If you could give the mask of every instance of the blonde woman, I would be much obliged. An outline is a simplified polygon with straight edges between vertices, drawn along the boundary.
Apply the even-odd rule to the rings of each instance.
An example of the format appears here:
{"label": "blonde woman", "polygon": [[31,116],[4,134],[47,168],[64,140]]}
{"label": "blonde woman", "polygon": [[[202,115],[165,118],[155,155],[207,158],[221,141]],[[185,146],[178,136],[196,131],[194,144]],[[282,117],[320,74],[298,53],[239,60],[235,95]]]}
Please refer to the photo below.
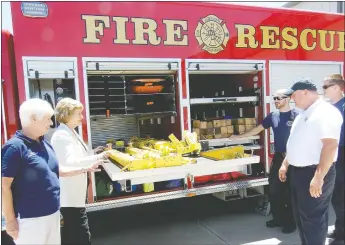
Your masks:
{"label": "blonde woman", "polygon": [[82,117],[83,106],[80,102],[70,98],[64,98],[56,104],[56,118],[60,125],[54,133],[51,139],[51,143],[56,153],[58,160],[60,169],[74,170],[78,173],[74,176],[64,177],[60,177],[61,197],[61,211],[64,221],[64,226],[61,235],[62,244],[82,244],[84,245],[91,244],[91,236],[89,230],[88,221],[85,206],[87,191],[87,172],[97,171],[98,166],[108,157],[106,152],[95,154],[95,153],[102,150],[102,147],[97,147],[94,151],[90,151],[82,139],[75,130],[82,122],[83,116]]}

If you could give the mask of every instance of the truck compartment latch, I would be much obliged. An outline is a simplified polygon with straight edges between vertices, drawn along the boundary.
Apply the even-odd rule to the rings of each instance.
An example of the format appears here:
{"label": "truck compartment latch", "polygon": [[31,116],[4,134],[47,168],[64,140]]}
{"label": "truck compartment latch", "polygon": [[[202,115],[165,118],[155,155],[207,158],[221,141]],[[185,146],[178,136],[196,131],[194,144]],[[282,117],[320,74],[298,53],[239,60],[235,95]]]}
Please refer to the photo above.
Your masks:
{"label": "truck compartment latch", "polygon": [[190,189],[194,188],[194,176],[190,174],[189,173],[185,180],[185,189]]}
{"label": "truck compartment latch", "polygon": [[122,192],[123,191],[128,192],[132,192],[132,187],[131,180],[119,180],[118,182],[120,186]]}
{"label": "truck compartment latch", "polygon": [[125,186],[125,192],[132,192],[132,187],[131,180],[127,180],[126,179],[125,184],[124,188]]}

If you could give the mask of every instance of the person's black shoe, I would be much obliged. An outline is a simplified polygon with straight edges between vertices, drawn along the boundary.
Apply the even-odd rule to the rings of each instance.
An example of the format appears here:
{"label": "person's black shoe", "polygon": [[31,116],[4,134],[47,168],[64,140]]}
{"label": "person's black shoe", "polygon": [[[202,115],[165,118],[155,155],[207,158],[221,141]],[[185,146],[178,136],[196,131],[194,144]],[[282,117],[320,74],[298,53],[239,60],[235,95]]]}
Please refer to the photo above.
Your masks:
{"label": "person's black shoe", "polygon": [[281,227],[282,225],[282,224],[273,219],[274,220],[267,221],[266,223],[266,227],[271,228],[277,227]]}
{"label": "person's black shoe", "polygon": [[336,241],[344,241],[344,232],[338,232],[335,230],[332,232],[327,234],[327,238],[330,238],[335,240]]}
{"label": "person's black shoe", "polygon": [[282,232],[285,234],[289,234],[293,233],[296,229],[296,227],[288,226],[286,226],[282,228]]}

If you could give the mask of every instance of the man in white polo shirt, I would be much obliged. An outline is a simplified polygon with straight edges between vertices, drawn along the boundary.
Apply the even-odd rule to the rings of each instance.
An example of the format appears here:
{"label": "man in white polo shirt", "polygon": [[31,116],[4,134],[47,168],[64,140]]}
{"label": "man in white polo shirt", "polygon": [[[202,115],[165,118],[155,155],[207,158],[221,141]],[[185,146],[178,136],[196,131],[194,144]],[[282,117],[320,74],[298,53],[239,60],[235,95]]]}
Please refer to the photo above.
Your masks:
{"label": "man in white polo shirt", "polygon": [[321,99],[319,99],[316,86],[310,79],[302,79],[293,85],[286,95],[291,95],[296,104],[296,107],[302,110],[295,120],[292,126],[290,136],[287,143],[287,155],[279,171],[279,177],[282,182],[286,181],[286,174],[288,167],[290,172],[290,182],[292,206],[302,245],[324,245],[326,238],[328,227],[328,213],[335,181],[335,168],[334,163],[337,158],[337,152],[341,128],[343,120],[341,113],[335,107]]}

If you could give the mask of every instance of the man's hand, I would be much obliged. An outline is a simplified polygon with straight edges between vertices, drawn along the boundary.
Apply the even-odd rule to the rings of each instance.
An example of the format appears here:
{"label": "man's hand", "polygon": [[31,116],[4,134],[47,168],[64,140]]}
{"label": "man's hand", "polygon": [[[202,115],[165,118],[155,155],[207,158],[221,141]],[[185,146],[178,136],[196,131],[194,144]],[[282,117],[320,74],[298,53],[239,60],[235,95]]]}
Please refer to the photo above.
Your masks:
{"label": "man's hand", "polygon": [[231,135],[229,139],[232,140],[238,140],[242,138],[242,136],[240,135]]}
{"label": "man's hand", "polygon": [[321,196],[322,194],[322,189],[324,181],[322,177],[321,176],[317,176],[315,175],[311,181],[310,184],[310,194],[312,197],[317,198]]}
{"label": "man's hand", "polygon": [[19,228],[18,223],[16,219],[12,220],[7,222],[6,220],[6,232],[14,239],[12,240],[17,240],[18,236]]}
{"label": "man's hand", "polygon": [[287,178],[286,174],[288,169],[288,167],[283,163],[280,168],[279,171],[279,178],[281,182],[285,182]]}

